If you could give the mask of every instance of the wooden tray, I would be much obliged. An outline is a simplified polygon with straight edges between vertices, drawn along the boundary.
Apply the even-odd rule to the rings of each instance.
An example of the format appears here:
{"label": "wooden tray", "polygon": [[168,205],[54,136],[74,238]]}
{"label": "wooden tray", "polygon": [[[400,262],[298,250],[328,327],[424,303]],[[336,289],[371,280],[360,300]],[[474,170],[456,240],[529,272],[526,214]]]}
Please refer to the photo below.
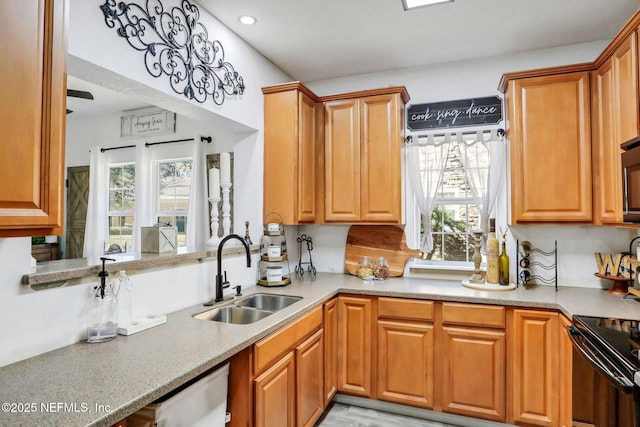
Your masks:
{"label": "wooden tray", "polygon": [[354,225],[350,227],[347,237],[345,252],[345,259],[346,269],[350,274],[357,275],[358,262],[366,255],[372,262],[376,262],[380,257],[384,257],[389,263],[390,277],[397,277],[403,275],[404,270],[407,259],[412,257],[421,258],[423,252],[416,250],[412,250],[407,247],[406,240],[403,228],[392,225]]}

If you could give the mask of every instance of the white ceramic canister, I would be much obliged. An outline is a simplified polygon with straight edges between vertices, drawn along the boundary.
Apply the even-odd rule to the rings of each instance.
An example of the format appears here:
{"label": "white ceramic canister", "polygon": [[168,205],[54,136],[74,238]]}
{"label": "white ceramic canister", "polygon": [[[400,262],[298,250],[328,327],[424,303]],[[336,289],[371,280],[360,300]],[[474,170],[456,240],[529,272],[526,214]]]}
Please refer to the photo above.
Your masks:
{"label": "white ceramic canister", "polygon": [[282,280],[282,267],[280,266],[270,266],[268,267],[267,268],[267,282],[281,282]]}
{"label": "white ceramic canister", "polygon": [[277,258],[281,257],[281,249],[280,245],[270,244],[267,248],[267,256],[270,258]]}

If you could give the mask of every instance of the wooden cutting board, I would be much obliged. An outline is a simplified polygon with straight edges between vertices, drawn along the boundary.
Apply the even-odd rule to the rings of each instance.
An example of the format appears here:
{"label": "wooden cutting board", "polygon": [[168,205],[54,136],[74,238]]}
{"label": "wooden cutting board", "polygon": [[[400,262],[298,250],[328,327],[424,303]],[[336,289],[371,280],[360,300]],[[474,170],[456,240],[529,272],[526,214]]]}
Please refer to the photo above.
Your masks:
{"label": "wooden cutting board", "polygon": [[380,257],[384,257],[389,263],[391,277],[395,277],[402,276],[407,259],[412,257],[421,258],[422,253],[417,250],[412,250],[407,247],[406,240],[403,228],[392,225],[352,225],[349,230],[346,241],[345,258],[346,269],[350,274],[357,275],[358,262],[365,256],[368,256],[371,261],[377,261]]}

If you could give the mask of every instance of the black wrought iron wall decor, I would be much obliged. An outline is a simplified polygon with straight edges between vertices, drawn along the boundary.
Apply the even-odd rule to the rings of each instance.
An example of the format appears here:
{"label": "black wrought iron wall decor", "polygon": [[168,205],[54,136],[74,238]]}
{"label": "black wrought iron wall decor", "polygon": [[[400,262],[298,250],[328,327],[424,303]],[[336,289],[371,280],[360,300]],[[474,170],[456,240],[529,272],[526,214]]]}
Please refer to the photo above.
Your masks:
{"label": "black wrought iron wall decor", "polygon": [[174,7],[166,12],[161,0],[147,0],[144,8],[136,3],[112,0],[107,0],[100,6],[105,18],[105,22],[108,27],[117,29],[117,34],[126,39],[130,46],[139,51],[144,52],[144,60],[147,71],[154,77],[167,76],[174,91],[200,103],[204,103],[210,96],[215,104],[222,105],[227,95],[242,95],[245,89],[243,78],[235,70],[231,63],[225,61],[223,46],[218,40],[210,41],[206,27],[198,21],[200,13],[198,7],[187,0],[181,0],[181,7]]}

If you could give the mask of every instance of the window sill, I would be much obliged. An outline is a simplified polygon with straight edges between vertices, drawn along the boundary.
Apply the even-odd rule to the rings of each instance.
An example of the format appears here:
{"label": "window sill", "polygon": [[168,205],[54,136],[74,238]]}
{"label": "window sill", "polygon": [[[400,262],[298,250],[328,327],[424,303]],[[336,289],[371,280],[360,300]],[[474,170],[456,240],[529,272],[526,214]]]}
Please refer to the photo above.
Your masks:
{"label": "window sill", "polygon": [[[99,258],[93,262],[86,258],[80,258],[43,262],[36,265],[30,273],[23,275],[21,284],[35,290],[41,290],[63,286],[70,280],[96,276],[101,268]],[[200,250],[183,250],[176,253],[164,253],[160,254],[148,253],[135,253],[111,254],[106,256],[117,261],[107,263],[105,267],[110,274],[122,270],[129,270],[160,267],[172,264],[180,264],[199,261],[206,259],[217,259],[217,248],[211,248],[207,247]],[[243,254],[245,249],[239,245],[225,247],[222,252],[223,255]],[[251,245],[251,254],[259,253],[259,245]]]}
{"label": "window sill", "polygon": [[469,278],[472,274],[474,270],[474,266],[470,266],[431,264],[432,265],[415,263],[409,267],[408,271],[411,277],[415,277],[450,280],[464,280]]}

